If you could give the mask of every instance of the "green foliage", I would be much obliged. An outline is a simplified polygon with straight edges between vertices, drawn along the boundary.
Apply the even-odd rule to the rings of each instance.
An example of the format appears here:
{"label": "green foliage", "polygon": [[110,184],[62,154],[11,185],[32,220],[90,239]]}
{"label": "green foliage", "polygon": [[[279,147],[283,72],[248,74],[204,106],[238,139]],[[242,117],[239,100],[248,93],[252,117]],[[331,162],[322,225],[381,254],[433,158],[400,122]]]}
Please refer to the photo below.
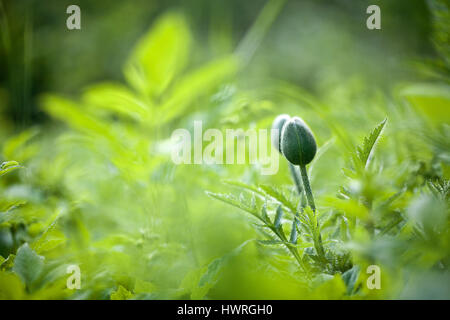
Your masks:
{"label": "green foliage", "polygon": [[6,161],[8,162],[3,162],[0,166],[0,176],[2,176],[17,169],[21,168],[21,167],[17,161]]}
{"label": "green foliage", "polygon": [[111,293],[110,299],[113,300],[127,300],[133,297],[133,294],[122,286],[120,284],[118,288],[116,291],[115,291]]}
{"label": "green foliage", "polygon": [[370,157],[377,142],[380,137],[382,131],[385,126],[387,119],[384,119],[370,134],[370,135],[364,138],[362,146],[357,147],[357,151],[356,151],[358,159],[360,160],[360,165],[362,165],[365,169],[369,164]]}
{"label": "green foliage", "polygon": [[182,15],[172,13],[160,18],[146,35],[144,35],[135,48],[124,71],[127,78],[134,88],[144,93],[151,93],[154,95],[160,95],[167,87],[181,69],[185,66],[188,56],[191,43],[191,35],[188,28],[187,23]]}
{"label": "green foliage", "polygon": [[27,287],[30,287],[39,276],[42,271],[44,263],[44,257],[37,255],[26,243],[18,249],[14,262],[14,265],[12,269],[16,274],[18,274]]}

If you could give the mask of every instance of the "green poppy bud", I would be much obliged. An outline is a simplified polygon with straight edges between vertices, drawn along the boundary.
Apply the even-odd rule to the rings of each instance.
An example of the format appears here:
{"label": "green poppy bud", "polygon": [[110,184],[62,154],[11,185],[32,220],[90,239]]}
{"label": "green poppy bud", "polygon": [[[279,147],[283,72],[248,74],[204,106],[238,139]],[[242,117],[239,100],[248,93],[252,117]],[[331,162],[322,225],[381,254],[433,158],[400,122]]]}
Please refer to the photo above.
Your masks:
{"label": "green poppy bud", "polygon": [[277,129],[278,131],[278,135],[273,132],[271,132],[271,138],[272,144],[281,154],[281,144],[280,146],[282,129],[285,123],[290,120],[290,116],[286,114],[281,114],[275,118],[272,125],[272,129]]}
{"label": "green poppy bud", "polygon": [[281,135],[281,148],[282,152],[289,162],[295,165],[305,166],[313,160],[317,150],[316,142],[311,130],[301,118],[297,117],[292,117],[284,126]]}

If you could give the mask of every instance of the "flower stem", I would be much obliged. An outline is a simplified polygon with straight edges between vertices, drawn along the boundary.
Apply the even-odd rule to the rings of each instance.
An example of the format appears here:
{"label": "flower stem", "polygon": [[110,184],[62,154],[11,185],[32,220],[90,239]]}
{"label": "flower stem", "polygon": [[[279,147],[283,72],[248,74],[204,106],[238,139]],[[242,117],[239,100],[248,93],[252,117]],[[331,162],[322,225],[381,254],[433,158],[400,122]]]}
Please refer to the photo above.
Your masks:
{"label": "flower stem", "polygon": [[300,169],[302,178],[303,184],[308,202],[309,205],[314,213],[315,213],[316,209],[314,199],[311,188],[309,180],[307,173],[306,166],[304,165],[300,165]]}
{"label": "flower stem", "polygon": [[[316,210],[315,203],[308,177],[306,167],[305,165],[300,165],[300,169],[302,177],[304,187],[309,206],[310,206],[315,216]],[[325,252],[323,245],[322,240],[321,234],[319,228],[319,223],[317,219],[318,218],[314,218],[315,222],[313,228],[313,240],[316,251],[319,257],[326,261]]]}
{"label": "flower stem", "polygon": [[302,195],[303,189],[298,173],[295,166],[289,162],[289,167],[292,178],[293,179],[296,186],[297,191],[299,195]]}

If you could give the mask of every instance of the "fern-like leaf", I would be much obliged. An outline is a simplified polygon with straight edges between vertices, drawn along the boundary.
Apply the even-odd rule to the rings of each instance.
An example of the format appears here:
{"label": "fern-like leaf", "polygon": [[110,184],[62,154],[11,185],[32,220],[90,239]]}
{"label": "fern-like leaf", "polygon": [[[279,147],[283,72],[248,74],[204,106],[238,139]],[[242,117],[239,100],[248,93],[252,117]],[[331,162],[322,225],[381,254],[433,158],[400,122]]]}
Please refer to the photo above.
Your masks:
{"label": "fern-like leaf", "polygon": [[296,211],[296,206],[284,196],[281,192],[274,188],[268,185],[259,185],[258,187],[250,185],[240,181],[230,180],[223,180],[224,183],[242,190],[249,192],[253,195],[265,200],[271,199],[281,204],[285,208],[289,211],[294,214]]}
{"label": "fern-like leaf", "polygon": [[282,193],[272,187],[268,185],[259,185],[260,189],[262,190],[273,199],[275,200],[287,208],[293,213],[297,212],[296,211],[296,206],[289,201]]}
{"label": "fern-like leaf", "polygon": [[230,194],[223,194],[206,191],[206,194],[211,197],[238,208],[245,211],[249,213],[260,220],[264,222],[262,218],[258,215],[258,213],[255,208],[256,207],[250,206],[249,206],[244,202],[241,201],[236,197]]}
{"label": "fern-like leaf", "polygon": [[375,146],[381,135],[382,131],[386,124],[387,120],[387,118],[385,118],[369,135],[364,138],[363,144],[362,146],[358,146],[356,151],[358,159],[364,168],[368,168],[367,167],[370,162],[370,158]]}
{"label": "fern-like leaf", "polygon": [[277,211],[276,209],[276,214],[274,222],[274,226],[277,230],[281,228],[283,213],[283,211],[281,206],[278,206]]}

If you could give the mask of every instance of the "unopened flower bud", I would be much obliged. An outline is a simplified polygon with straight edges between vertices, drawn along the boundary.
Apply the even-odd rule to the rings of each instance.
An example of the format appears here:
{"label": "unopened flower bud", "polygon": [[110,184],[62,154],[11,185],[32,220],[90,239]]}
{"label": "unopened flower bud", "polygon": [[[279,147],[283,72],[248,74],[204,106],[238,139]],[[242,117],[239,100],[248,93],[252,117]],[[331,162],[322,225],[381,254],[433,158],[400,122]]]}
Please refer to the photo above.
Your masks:
{"label": "unopened flower bud", "polygon": [[304,166],[311,162],[316,154],[317,148],[316,142],[311,130],[301,118],[297,117],[293,117],[288,122],[284,124],[281,136],[281,149],[283,154],[287,159],[290,162],[295,165],[299,165]]}
{"label": "unopened flower bud", "polygon": [[271,138],[272,144],[281,154],[281,144],[280,146],[282,129],[285,123],[290,120],[290,116],[286,114],[281,114],[275,118],[272,124],[272,130],[278,130],[278,133],[271,131]]}

